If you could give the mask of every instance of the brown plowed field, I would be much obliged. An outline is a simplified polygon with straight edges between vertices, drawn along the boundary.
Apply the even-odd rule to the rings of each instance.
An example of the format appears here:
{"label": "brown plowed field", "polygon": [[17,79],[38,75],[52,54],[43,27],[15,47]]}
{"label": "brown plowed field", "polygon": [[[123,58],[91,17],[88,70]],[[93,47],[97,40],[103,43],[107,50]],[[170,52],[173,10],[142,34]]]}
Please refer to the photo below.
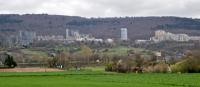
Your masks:
{"label": "brown plowed field", "polygon": [[0,72],[59,72],[64,70],[62,70],[50,68],[15,68],[11,69],[0,69]]}

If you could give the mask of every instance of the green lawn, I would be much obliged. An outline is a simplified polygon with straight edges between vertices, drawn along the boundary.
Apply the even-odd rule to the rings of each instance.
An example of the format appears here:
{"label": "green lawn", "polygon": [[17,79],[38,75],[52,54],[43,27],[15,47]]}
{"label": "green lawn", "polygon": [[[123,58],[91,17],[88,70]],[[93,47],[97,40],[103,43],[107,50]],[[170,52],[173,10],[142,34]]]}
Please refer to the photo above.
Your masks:
{"label": "green lawn", "polygon": [[0,87],[200,87],[200,74],[126,74],[108,73],[97,71],[70,71],[66,72],[62,72],[44,73],[0,73]]}

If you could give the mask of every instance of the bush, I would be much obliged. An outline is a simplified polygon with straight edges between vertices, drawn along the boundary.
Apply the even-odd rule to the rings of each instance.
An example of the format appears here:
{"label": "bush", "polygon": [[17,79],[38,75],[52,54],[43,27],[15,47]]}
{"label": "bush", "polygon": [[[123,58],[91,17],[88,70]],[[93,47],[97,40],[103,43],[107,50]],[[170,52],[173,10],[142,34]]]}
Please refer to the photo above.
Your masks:
{"label": "bush", "polygon": [[128,68],[126,64],[121,64],[111,63],[107,65],[106,66],[105,71],[117,72],[122,73],[126,73],[132,70],[129,69],[131,68]]}
{"label": "bush", "polygon": [[111,64],[107,64],[105,70],[106,71],[113,71],[112,66],[113,68],[113,64],[109,63]]}
{"label": "bush", "polygon": [[117,71],[117,64],[115,63],[110,63],[106,65],[105,71],[109,71],[112,72]]}
{"label": "bush", "polygon": [[173,72],[177,72],[188,73],[200,73],[200,51],[194,51],[190,53],[185,56],[182,61],[179,62],[171,66]]}
{"label": "bush", "polygon": [[126,73],[131,71],[131,68],[129,67],[125,64],[118,64],[116,70],[118,71],[116,72],[122,73]]}
{"label": "bush", "polygon": [[136,54],[131,56],[126,57],[122,56],[117,56],[113,57],[112,61],[113,63],[107,65],[105,69],[106,71],[110,71],[122,73],[135,72],[139,72],[137,73],[143,72],[143,68],[142,68],[145,63],[144,59],[140,54]]}
{"label": "bush", "polygon": [[161,63],[159,64],[158,64],[154,66],[149,66],[144,69],[144,72],[153,73],[165,73],[169,72],[169,68],[167,64]]}
{"label": "bush", "polygon": [[171,66],[172,72],[178,72],[187,73],[188,72],[187,67],[188,69],[187,65],[188,66],[186,62],[188,61],[182,61],[177,63],[176,64]]}
{"label": "bush", "polygon": [[187,73],[199,73],[200,71],[200,63],[199,65],[200,62],[196,61],[193,59],[185,59],[187,60],[183,60],[180,62],[176,63],[176,64],[171,66],[172,72],[176,72]]}
{"label": "bush", "polygon": [[49,57],[48,63],[48,67],[53,68],[57,67],[58,58],[55,57],[51,59]]}
{"label": "bush", "polygon": [[167,64],[166,64],[160,63],[162,64],[158,64],[154,66],[153,72],[158,73],[165,73],[169,72],[169,69]]}
{"label": "bush", "polygon": [[135,67],[128,65],[130,64],[124,63],[116,63],[118,64],[114,63],[109,63],[111,64],[106,65],[105,71],[109,71],[114,72],[123,73],[136,72],[140,73],[144,70],[140,67]]}

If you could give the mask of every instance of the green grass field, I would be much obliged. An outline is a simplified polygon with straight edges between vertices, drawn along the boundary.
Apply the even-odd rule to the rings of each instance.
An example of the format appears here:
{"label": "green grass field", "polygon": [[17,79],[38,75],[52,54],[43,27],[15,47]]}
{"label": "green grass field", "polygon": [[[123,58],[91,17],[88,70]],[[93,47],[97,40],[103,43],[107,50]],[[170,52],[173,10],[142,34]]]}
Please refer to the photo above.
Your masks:
{"label": "green grass field", "polygon": [[65,71],[67,72],[63,72],[35,73],[0,73],[0,87],[200,87],[200,74],[125,74],[113,73],[109,73],[98,71]]}

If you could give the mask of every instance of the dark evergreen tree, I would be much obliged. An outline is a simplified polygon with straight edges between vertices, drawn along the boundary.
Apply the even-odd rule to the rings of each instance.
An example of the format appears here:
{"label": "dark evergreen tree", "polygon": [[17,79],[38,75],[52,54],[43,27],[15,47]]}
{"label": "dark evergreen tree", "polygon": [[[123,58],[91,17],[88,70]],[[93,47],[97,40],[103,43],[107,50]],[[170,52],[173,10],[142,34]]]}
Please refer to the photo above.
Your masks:
{"label": "dark evergreen tree", "polygon": [[8,68],[13,68],[17,66],[17,63],[13,60],[13,56],[7,55],[6,59],[5,60],[4,65],[10,67]]}

